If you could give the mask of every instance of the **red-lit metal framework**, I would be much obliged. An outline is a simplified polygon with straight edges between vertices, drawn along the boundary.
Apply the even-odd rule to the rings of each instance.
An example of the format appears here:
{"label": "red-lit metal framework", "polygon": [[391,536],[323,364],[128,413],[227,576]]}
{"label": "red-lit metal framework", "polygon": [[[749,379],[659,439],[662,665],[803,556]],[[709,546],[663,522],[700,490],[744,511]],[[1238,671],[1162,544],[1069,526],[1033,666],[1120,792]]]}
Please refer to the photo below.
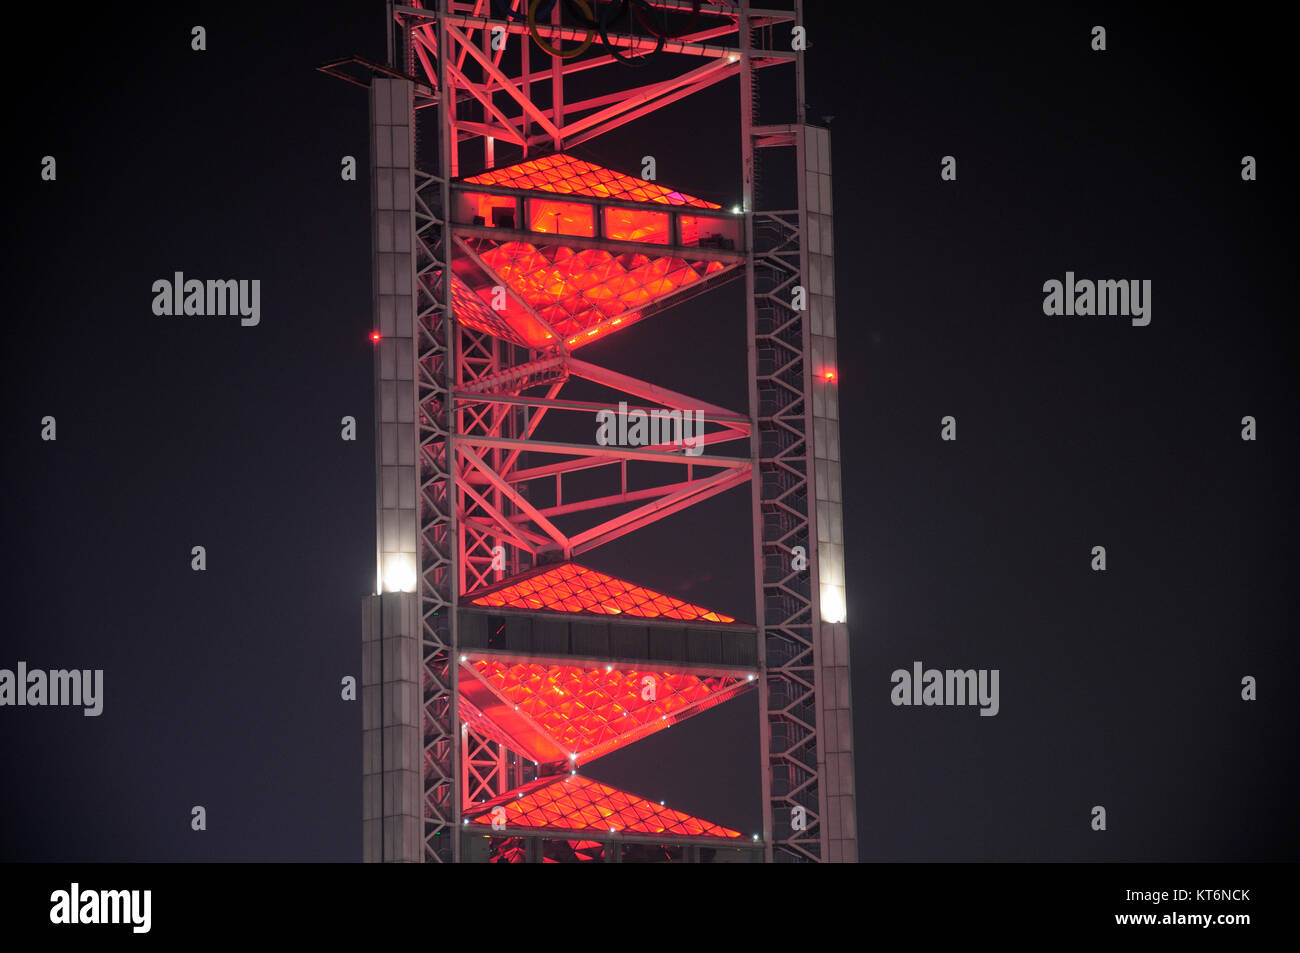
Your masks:
{"label": "red-lit metal framework", "polygon": [[[704,859],[740,833],[580,776],[580,765],[760,685],[764,831],[753,836],[765,860],[856,860],[840,505],[827,134],[804,123],[800,2],[783,10],[709,1],[439,0],[390,5],[390,58],[370,83],[375,253],[379,592],[368,605],[364,664],[366,860],[545,861]],[[752,487],[755,558],[754,626],[581,565],[578,556],[741,484]],[[738,277],[748,288],[750,407],[740,413],[580,360],[577,349]],[[578,158],[567,150],[732,77],[739,78],[743,206],[736,210]],[[609,406],[560,397],[569,379],[599,383],[654,426],[655,439],[605,444],[550,441],[537,433],[547,415],[592,414]],[[636,658],[581,648],[591,633],[564,620],[584,617],[651,625]],[[767,149],[793,152],[792,200],[761,210],[755,186],[755,158]],[[791,102],[781,122],[762,115],[756,97],[759,73],[772,73]],[[679,65],[672,77],[639,84],[629,62],[653,54]],[[614,489],[596,494],[573,488],[573,474],[608,473]],[[674,466],[672,480],[629,481],[629,467]],[[565,94],[603,74],[603,92],[576,100]],[[416,169],[417,136],[428,138],[429,173]],[[573,9],[599,19],[602,29],[573,24]],[[723,659],[695,648],[721,638]],[[609,646],[627,640],[610,628]]]}

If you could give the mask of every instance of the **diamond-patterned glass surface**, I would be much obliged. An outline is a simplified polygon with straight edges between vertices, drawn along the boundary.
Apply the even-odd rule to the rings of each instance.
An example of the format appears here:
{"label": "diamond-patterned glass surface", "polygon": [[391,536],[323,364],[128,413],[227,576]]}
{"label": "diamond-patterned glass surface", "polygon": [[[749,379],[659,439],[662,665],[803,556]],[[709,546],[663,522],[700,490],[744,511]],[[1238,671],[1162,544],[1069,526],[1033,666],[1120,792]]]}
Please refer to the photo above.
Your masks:
{"label": "diamond-patterned glass surface", "polygon": [[[484,239],[471,239],[470,243],[488,266],[573,348],[637,321],[644,307],[725,268],[722,261],[689,260],[671,256],[653,257],[638,253],[615,254],[603,249],[577,249],[561,244],[535,244],[515,241],[500,243]],[[521,323],[519,317],[512,314],[512,301],[500,315],[513,327]],[[535,336],[536,332],[521,333],[525,340]]]}
{"label": "diamond-patterned glass surface", "polygon": [[577,756],[584,763],[732,697],[740,689],[748,685],[745,676],[706,676],[650,670],[634,670],[503,661],[481,657],[468,663],[499,697],[543,731],[560,750]]}
{"label": "diamond-patterned glass surface", "polygon": [[526,161],[510,166],[485,172],[465,179],[465,183],[568,194],[714,209],[721,208],[717,204],[563,154],[556,154]]}
{"label": "diamond-patterned glass surface", "polygon": [[473,806],[465,812],[474,825],[491,826],[495,808],[504,810],[506,826],[576,831],[625,832],[672,836],[733,838],[740,837],[740,833],[578,775],[565,775],[551,779],[544,779],[484,803]]}
{"label": "diamond-patterned glass surface", "polygon": [[[534,331],[535,321],[526,326],[511,322],[509,315],[490,307],[490,303],[474,292],[466,283],[453,273],[452,283],[453,310],[457,320],[466,326],[513,342],[522,346],[540,346],[546,342],[544,337],[539,337],[543,332]],[[531,337],[539,340],[530,340],[519,333],[526,328],[532,331]],[[492,288],[486,288],[484,294],[491,296]]]}
{"label": "diamond-patterned glass surface", "polygon": [[569,612],[727,623],[735,622],[734,618],[610,576],[573,563],[565,563],[472,599],[474,605]]}

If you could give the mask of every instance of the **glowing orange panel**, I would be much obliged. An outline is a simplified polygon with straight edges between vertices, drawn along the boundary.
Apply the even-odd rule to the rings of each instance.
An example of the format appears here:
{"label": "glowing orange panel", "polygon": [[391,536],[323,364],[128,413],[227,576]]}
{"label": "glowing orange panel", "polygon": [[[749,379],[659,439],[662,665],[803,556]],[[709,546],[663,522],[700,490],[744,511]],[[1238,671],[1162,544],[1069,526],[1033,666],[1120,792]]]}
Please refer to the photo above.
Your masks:
{"label": "glowing orange panel", "polygon": [[547,200],[529,199],[526,204],[528,212],[529,227],[531,231],[543,233],[584,237],[593,237],[595,233],[594,220],[594,206],[578,203]]}
{"label": "glowing orange panel", "polygon": [[483,288],[477,294],[453,272],[452,279],[453,314],[461,324],[525,346],[536,347],[549,343],[548,333],[508,296],[504,296],[506,308],[499,311],[491,307],[494,288]]}
{"label": "glowing orange panel", "polygon": [[740,833],[580,776],[564,775],[540,780],[486,802],[468,807],[464,815],[475,825],[491,826],[496,808],[504,811],[504,822],[507,827],[543,828],[568,831],[623,832],[685,837],[738,838]]}
{"label": "glowing orange panel", "polygon": [[474,605],[579,613],[586,613],[727,623],[735,622],[734,618],[707,609],[572,563],[564,563],[472,599]]}
{"label": "glowing orange panel", "polygon": [[461,674],[461,694],[475,711],[491,722],[498,732],[532,760],[544,762],[572,760],[582,764],[688,718],[737,695],[752,684],[746,675],[711,676],[648,670],[636,670],[503,661],[488,657],[471,660]]}
{"label": "glowing orange panel", "polygon": [[719,205],[659,185],[562,154],[556,154],[493,170],[465,179],[466,183],[656,203],[717,209]]}
{"label": "glowing orange panel", "polygon": [[658,244],[670,244],[669,217],[668,213],[635,210],[618,207],[604,208],[604,226],[606,236],[612,239]]}
{"label": "glowing orange panel", "polygon": [[[461,324],[485,332],[526,347],[542,347],[555,342],[555,334],[547,329],[508,295],[499,295],[497,289],[491,286],[473,290],[457,275],[453,273],[452,282],[453,314]],[[492,305],[503,304],[499,309]]]}

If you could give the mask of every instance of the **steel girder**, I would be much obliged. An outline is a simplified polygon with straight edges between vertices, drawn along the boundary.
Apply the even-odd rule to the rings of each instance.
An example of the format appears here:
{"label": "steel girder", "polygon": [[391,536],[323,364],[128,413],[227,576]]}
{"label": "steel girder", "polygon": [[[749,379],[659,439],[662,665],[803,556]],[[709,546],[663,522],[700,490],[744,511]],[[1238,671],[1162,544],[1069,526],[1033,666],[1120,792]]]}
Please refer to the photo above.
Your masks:
{"label": "steel girder", "polygon": [[[826,394],[814,376],[821,363],[835,375],[833,268],[829,197],[829,133],[805,124],[803,62],[797,58],[794,69],[795,122],[763,122],[753,61],[770,55],[773,32],[756,30],[747,0],[740,0],[742,150],[748,247],[747,277],[751,415],[755,418],[753,499],[757,617],[766,666],[766,690],[761,697],[765,840],[769,860],[777,862],[856,861],[857,855],[847,628],[842,615],[844,587],[838,412],[833,383]],[[763,149],[795,150],[797,208],[761,210],[756,172]],[[794,23],[802,23],[802,0],[794,0]],[[839,598],[838,609],[823,605],[824,596]],[[809,142],[817,146],[810,164]]]}

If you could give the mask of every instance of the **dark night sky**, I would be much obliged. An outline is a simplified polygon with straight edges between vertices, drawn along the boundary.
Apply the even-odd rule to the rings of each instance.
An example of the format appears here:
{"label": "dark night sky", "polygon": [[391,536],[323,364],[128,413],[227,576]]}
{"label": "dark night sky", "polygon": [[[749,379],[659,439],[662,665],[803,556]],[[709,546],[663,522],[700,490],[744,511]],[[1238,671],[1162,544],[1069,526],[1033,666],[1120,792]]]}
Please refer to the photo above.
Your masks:
{"label": "dark night sky", "polygon": [[[1284,34],[1260,18],[1159,19],[1116,4],[1008,11],[809,4],[808,116],[833,116],[840,383],[861,858],[865,860],[1297,860],[1296,705],[1286,686],[1296,670],[1295,392],[1291,389],[1295,186],[1283,140],[1290,55]],[[359,673],[361,600],[373,588],[374,506],[367,117],[364,92],[313,71],[317,64],[348,53],[383,59],[382,2],[313,4],[141,6],[120,17],[67,17],[12,32],[40,61],[6,58],[10,138],[5,153],[4,537],[8,553],[0,667],[104,668],[105,714],[85,719],[78,709],[0,709],[0,860],[359,860],[361,710],[339,699],[339,678]],[[595,763],[588,773],[746,832],[758,825],[756,699],[752,694]],[[587,564],[743,617],[752,598],[746,492],[736,491],[589,556]],[[743,290],[735,283],[584,350],[580,356],[733,407],[744,408]],[[578,152],[635,173],[641,153],[657,152],[660,182],[724,202],[740,196],[734,82]],[[917,660],[938,668],[999,668],[1002,712],[891,706],[889,673]],[[153,316],[151,283],[174,273],[262,280],[262,322]],[[1041,284],[1070,270],[1082,277],[1151,279],[1153,322],[1043,316]],[[343,414],[364,423],[356,444],[338,439]],[[340,181],[340,156],[361,160],[359,182]],[[39,181],[40,156],[57,157],[58,182]],[[957,157],[958,182],[939,181],[940,156]],[[1259,182],[1241,182],[1242,155],[1259,158]],[[1091,546],[1107,546],[1108,572],[1089,571]],[[1259,701],[1240,700],[1241,676],[1259,678]],[[1089,50],[1092,25],[1107,26],[1109,50]],[[208,52],[190,51],[192,25],[208,28]],[[1259,419],[1258,442],[1238,438],[1244,414]],[[957,417],[958,441],[940,442],[939,419]],[[189,829],[193,804],[208,808],[209,831]],[[39,440],[42,416],[58,418],[58,442]],[[208,548],[208,572],[189,570],[194,544]],[[1108,831],[1089,830],[1095,804],[1108,808]]]}

